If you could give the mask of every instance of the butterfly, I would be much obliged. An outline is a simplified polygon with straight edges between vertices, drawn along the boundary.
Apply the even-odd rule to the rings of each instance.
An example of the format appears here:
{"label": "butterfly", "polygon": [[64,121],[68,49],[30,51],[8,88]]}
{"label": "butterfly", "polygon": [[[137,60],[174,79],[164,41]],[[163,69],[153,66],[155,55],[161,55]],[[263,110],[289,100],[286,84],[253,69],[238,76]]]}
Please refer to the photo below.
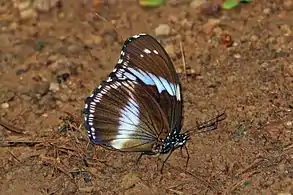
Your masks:
{"label": "butterfly", "polygon": [[146,34],[137,34],[127,39],[123,44],[117,64],[106,80],[101,83],[85,101],[84,116],[84,120],[90,141],[98,145],[111,149],[118,150],[124,152],[141,152],[141,156],[145,154],[150,155],[170,153],[164,162],[163,165],[173,151],[178,148],[183,148],[187,149],[185,145],[190,136],[187,132],[181,133],[182,124],[183,104],[180,81],[172,62],[166,51],[157,40],[150,35]]}

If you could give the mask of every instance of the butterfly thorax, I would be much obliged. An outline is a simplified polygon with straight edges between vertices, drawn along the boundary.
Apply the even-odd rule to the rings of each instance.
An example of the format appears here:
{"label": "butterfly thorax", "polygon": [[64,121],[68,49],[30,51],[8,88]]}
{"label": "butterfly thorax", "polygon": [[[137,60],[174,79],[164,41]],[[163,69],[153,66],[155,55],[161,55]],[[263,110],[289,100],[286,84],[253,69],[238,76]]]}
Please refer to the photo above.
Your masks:
{"label": "butterfly thorax", "polygon": [[174,131],[170,133],[165,139],[161,140],[159,144],[154,148],[154,153],[158,153],[165,154],[170,152],[179,147],[183,147],[186,143],[189,138],[189,135],[186,133],[178,133],[178,131]]}

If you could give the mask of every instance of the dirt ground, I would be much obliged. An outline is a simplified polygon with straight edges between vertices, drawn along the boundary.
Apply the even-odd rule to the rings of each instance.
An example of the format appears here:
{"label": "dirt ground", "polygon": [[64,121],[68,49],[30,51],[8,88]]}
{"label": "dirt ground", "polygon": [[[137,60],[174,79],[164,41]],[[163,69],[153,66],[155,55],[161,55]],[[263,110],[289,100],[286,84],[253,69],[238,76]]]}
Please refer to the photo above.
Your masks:
{"label": "dirt ground", "polygon": [[[286,195],[293,194],[293,54],[293,0],[261,0],[232,9],[213,13],[197,8],[187,0],[170,0],[163,6],[152,9],[141,8],[136,1],[119,1],[112,0],[99,6],[97,1],[61,1],[55,5],[53,0],[51,9],[31,7],[16,0],[12,1],[0,0],[0,123],[0,195],[31,194],[210,194],[273,194]],[[141,32],[145,32],[158,37],[172,58],[178,72],[182,71],[181,41],[185,54],[185,62],[194,72],[186,77],[181,75],[184,99],[184,130],[191,129],[191,139],[187,144],[191,159],[185,169],[186,154],[181,155],[179,150],[173,153],[161,175],[159,170],[163,157],[144,156],[137,166],[136,161],[139,154],[109,151],[89,143],[82,121],[82,110],[84,106],[84,100],[99,83],[111,72],[117,61],[123,41],[128,37]],[[196,122],[205,121],[224,111],[228,117],[219,123],[218,128],[214,131],[198,134]],[[106,18],[107,22],[97,16],[95,12]],[[165,23],[165,30],[157,29]]]}

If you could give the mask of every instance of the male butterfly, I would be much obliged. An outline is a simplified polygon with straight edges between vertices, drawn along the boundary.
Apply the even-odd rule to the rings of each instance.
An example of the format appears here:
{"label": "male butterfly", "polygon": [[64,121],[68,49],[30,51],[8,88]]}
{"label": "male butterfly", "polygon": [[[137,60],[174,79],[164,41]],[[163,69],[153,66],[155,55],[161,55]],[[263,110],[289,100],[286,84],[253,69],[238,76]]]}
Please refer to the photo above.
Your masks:
{"label": "male butterfly", "polygon": [[186,133],[180,133],[182,125],[182,115],[183,109],[180,80],[170,59],[167,53],[157,40],[151,36],[146,34],[139,34],[127,39],[124,44],[117,64],[107,80],[101,83],[86,100],[84,112],[85,127],[87,128],[89,138],[93,143],[101,145],[109,149],[115,149],[120,151],[135,152],[141,152],[141,154],[170,154],[177,148],[182,148],[190,136]]}

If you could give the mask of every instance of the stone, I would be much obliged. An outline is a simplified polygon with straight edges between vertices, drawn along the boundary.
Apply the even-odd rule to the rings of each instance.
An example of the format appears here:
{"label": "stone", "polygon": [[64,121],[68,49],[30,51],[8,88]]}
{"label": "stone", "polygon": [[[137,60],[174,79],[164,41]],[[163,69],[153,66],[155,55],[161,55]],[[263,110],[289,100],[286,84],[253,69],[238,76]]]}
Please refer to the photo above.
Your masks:
{"label": "stone", "polygon": [[156,36],[166,36],[170,35],[171,31],[171,27],[167,24],[160,24],[156,29],[155,27],[155,32]]}
{"label": "stone", "polygon": [[196,9],[200,7],[204,2],[203,0],[195,0],[191,1],[191,3],[189,5],[190,7]]}
{"label": "stone", "polygon": [[31,9],[28,9],[20,11],[20,15],[21,19],[26,19],[35,18],[37,17],[37,13],[34,9],[30,8]]}
{"label": "stone", "polygon": [[49,90],[55,92],[56,92],[60,91],[60,87],[59,83],[54,82],[50,83],[50,85]]}
{"label": "stone", "polygon": [[1,104],[1,108],[6,109],[8,109],[10,105],[6,102]]}
{"label": "stone", "polygon": [[33,5],[36,10],[44,12],[47,12],[53,8],[57,6],[58,3],[60,3],[60,0],[35,0],[34,3],[34,5]]}

